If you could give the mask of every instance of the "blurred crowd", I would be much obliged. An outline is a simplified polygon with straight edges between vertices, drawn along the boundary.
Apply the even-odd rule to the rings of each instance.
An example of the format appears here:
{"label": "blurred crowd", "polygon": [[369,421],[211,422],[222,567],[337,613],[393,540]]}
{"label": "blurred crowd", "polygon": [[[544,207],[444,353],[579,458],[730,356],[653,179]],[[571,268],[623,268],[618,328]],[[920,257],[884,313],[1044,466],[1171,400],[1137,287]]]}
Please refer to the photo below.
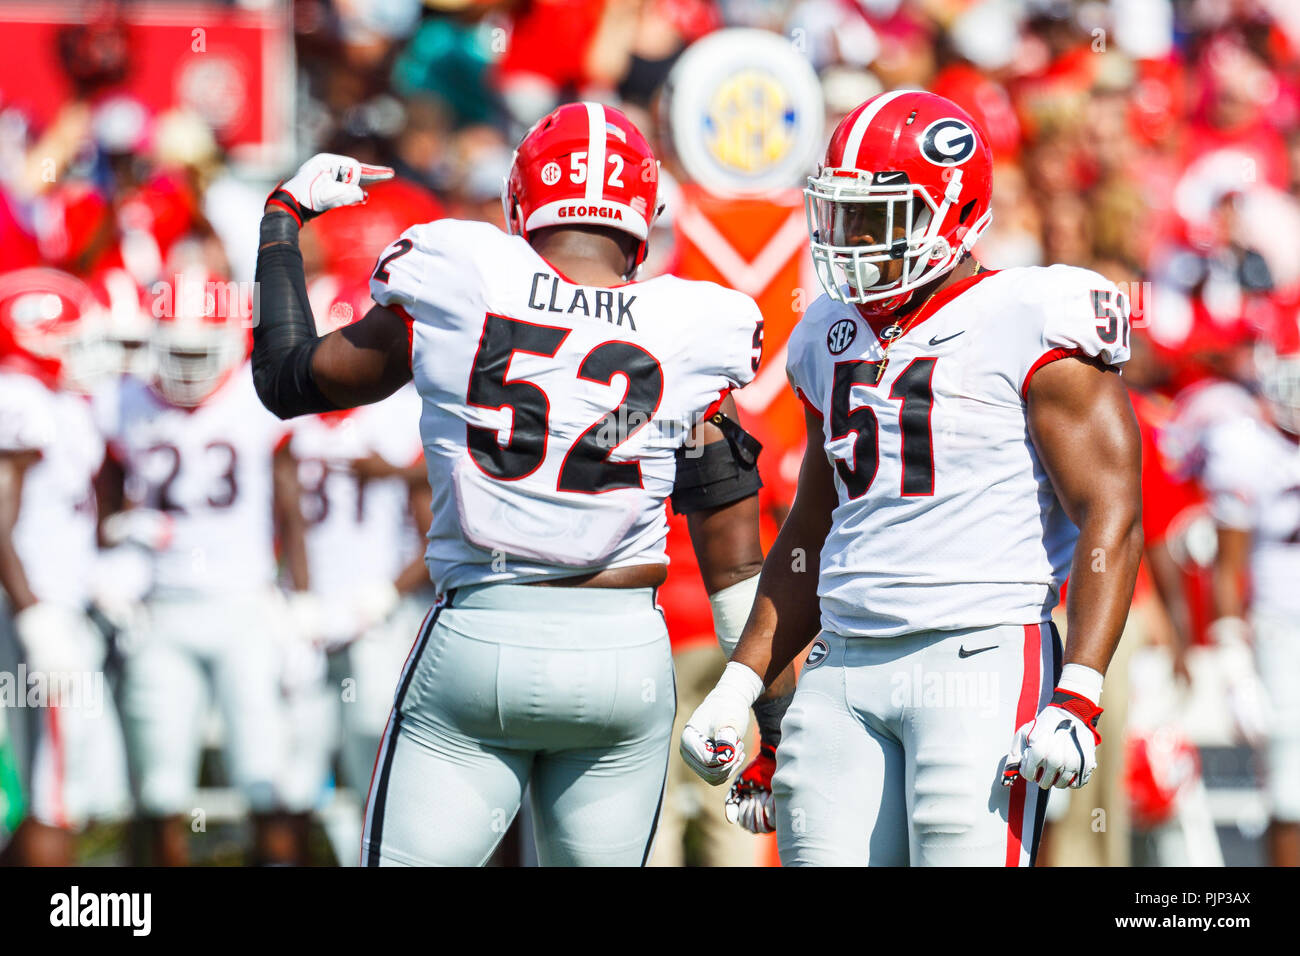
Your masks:
{"label": "blurred crowd", "polygon": [[[333,211],[303,231],[303,248],[317,321],[326,329],[364,314],[366,278],[380,250],[411,223],[449,216],[503,224],[499,192],[518,136],[559,102],[581,97],[619,105],[646,133],[677,177],[660,93],[677,58],[699,38],[727,27],[753,27],[784,35],[820,76],[828,126],[876,92],[903,87],[926,88],[955,100],[983,125],[995,154],[993,224],[975,252],[989,269],[1061,262],[1093,268],[1118,283],[1131,300],[1134,358],[1125,371],[1146,439],[1144,503],[1148,558],[1134,611],[1132,655],[1119,664],[1163,703],[1131,707],[1132,733],[1122,736],[1123,707],[1108,708],[1114,775],[1115,849],[1071,851],[1062,839],[1059,862],[1128,862],[1131,831],[1183,836],[1152,843],[1137,862],[1221,862],[1189,738],[1230,747],[1268,737],[1251,733],[1250,700],[1264,695],[1251,674],[1198,662],[1198,650],[1232,643],[1215,623],[1248,616],[1249,607],[1234,605],[1216,558],[1214,490],[1205,488],[1206,432],[1227,420],[1279,421],[1278,406],[1300,406],[1300,376],[1282,374],[1300,343],[1300,5],[1281,0],[364,0],[240,0],[233,8],[283,9],[290,19],[295,70],[292,149],[275,168],[247,163],[207,119],[182,106],[154,112],[121,90],[145,50],[131,40],[132,3],[95,3],[59,30],[56,54],[72,93],[52,120],[37,124],[23,109],[23,90],[0,89],[0,297],[19,294],[7,280],[22,270],[57,270],[85,286],[68,313],[37,318],[44,349],[63,364],[59,388],[91,393],[106,379],[155,377],[174,347],[156,333],[174,318],[186,280],[233,290],[224,307],[209,294],[192,308],[210,320],[217,311],[246,337],[260,212],[269,187],[312,153],[327,151],[395,168],[397,179],[373,189],[367,205]],[[711,857],[705,839],[678,832],[672,860],[732,862],[759,854],[735,840]],[[1191,727],[1178,715],[1212,694],[1234,729]],[[655,268],[672,269],[672,228],[658,231]],[[394,452],[382,477],[405,481],[413,463]],[[790,483],[771,482],[769,511],[778,522]],[[709,810],[682,798],[682,817],[703,819]],[[281,578],[292,577],[279,539]],[[406,582],[403,595],[418,603],[420,589]],[[1162,663],[1141,658],[1155,646]]]}

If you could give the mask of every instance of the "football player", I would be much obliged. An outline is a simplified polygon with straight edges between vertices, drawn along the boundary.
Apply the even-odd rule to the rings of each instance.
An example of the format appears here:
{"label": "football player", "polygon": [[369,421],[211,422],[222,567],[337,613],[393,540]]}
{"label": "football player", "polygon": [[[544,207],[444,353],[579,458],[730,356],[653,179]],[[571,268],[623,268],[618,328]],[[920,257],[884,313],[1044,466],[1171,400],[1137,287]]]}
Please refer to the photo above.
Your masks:
{"label": "football player", "polygon": [[[1128,612],[1141,547],[1138,430],[1117,370],[1128,356],[1129,319],[1125,299],[1112,283],[1091,271],[1065,266],[984,271],[969,253],[990,218],[991,156],[984,134],[962,109],[925,91],[894,91],[877,96],[852,111],[834,131],[824,163],[805,189],[812,253],[825,293],[808,310],[789,341],[787,374],[806,407],[807,446],[794,506],[765,564],[754,609],[729,667],[682,734],[682,756],[708,779],[721,783],[738,765],[731,749],[756,695],[815,637],[783,727],[771,783],[783,864],[1031,865],[1049,788],[1082,787],[1094,769],[1103,676]],[[1070,577],[1065,662],[1049,617],[1067,573]]]}
{"label": "football player", "polygon": [[118,388],[97,395],[96,415],[122,477],[126,509],[105,519],[104,538],[138,543],[149,548],[152,578],[143,621],[130,637],[120,694],[134,795],[154,862],[177,866],[188,862],[187,826],[202,824],[203,809],[194,802],[210,700],[214,697],[223,719],[226,768],[252,810],[256,860],[291,863],[299,849],[283,816],[277,778],[284,751],[278,638],[290,632],[285,603],[277,588],[276,535],[296,582],[306,581],[296,470],[287,448],[287,429],[262,408],[244,369],[248,335],[236,310],[221,309],[200,274],[183,275],[170,303],[161,298],[154,304],[159,316],[149,338],[151,378],[122,377]]}
{"label": "football player", "polygon": [[0,286],[0,575],[5,613],[10,616],[18,647],[0,647],[5,670],[12,674],[16,649],[31,676],[16,687],[25,702],[42,686],[48,690],[47,699],[10,712],[35,724],[22,733],[16,720],[9,733],[37,741],[27,763],[28,817],[8,851],[15,861],[28,864],[72,865],[73,835],[102,804],[101,798],[121,769],[121,742],[103,671],[106,645],[87,617],[96,540],[96,510],[93,483],[104,453],[86,396],[78,391],[94,384],[89,359],[99,343],[94,292],[77,278],[53,269],[33,268],[9,273]]}
{"label": "football player", "polygon": [[664,580],[665,501],[688,513],[720,640],[733,642],[752,601],[759,564],[756,449],[737,424],[729,392],[749,382],[759,365],[763,322],[752,299],[715,285],[663,276],[635,281],[658,206],[657,162],[641,133],[617,110],[592,103],[565,104],[536,124],[518,147],[503,195],[509,235],[486,223],[446,220],[413,226],[382,253],[370,279],[374,308],[361,321],[318,339],[308,311],[297,234],[304,221],[334,206],[363,201],[362,186],[392,173],[338,156],[318,155],[271,195],[263,221],[259,267],[263,309],[255,332],[254,375],[265,404],[283,417],[375,402],[413,379],[422,402],[421,431],[433,503],[426,564],[441,596],[422,627],[405,668],[371,782],[362,852],[366,865],[481,864],[492,854],[531,786],[539,860],[545,864],[643,864],[651,849],[670,747],[674,695],[669,643],[654,591]]}
{"label": "football player", "polygon": [[[1266,786],[1270,809],[1269,847],[1272,865],[1300,865],[1300,712],[1291,682],[1300,672],[1300,638],[1296,624],[1300,601],[1300,470],[1300,332],[1292,327],[1287,339],[1260,347],[1260,383],[1268,418],[1245,414],[1218,422],[1206,433],[1202,479],[1218,531],[1218,548],[1213,575],[1213,598],[1217,616],[1209,631],[1221,650],[1221,660],[1237,724],[1250,737],[1253,722],[1266,754]],[[1255,676],[1245,653],[1252,641],[1263,693],[1255,703],[1249,699]]]}

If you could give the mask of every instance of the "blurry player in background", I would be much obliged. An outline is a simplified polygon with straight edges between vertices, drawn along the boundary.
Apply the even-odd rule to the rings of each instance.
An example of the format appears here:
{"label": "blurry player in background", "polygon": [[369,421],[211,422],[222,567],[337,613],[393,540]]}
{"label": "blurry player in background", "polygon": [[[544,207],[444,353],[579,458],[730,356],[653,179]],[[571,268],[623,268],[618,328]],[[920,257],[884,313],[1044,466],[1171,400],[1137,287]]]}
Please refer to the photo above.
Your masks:
{"label": "blurry player in background", "polygon": [[[420,399],[411,384],[373,405],[296,419],[289,448],[297,463],[307,550],[311,634],[320,650],[329,652],[328,674],[314,687],[303,688],[288,701],[291,742],[287,766],[286,800],[291,806],[310,810],[321,794],[336,748],[345,782],[359,794],[366,791],[411,637],[432,600],[423,559],[423,542],[429,519],[430,499],[419,436]],[[327,273],[307,284],[318,332],[323,335],[358,320],[371,304],[367,283],[346,283]],[[355,865],[362,824],[359,817],[348,837],[334,840],[341,864]]]}
{"label": "blurry player in background", "polygon": [[[781,857],[785,865],[1033,865],[1049,788],[1082,787],[1094,770],[1102,680],[1128,613],[1141,548],[1138,429],[1116,368],[1128,357],[1128,306],[1114,285],[1096,273],[1065,266],[984,272],[968,254],[990,217],[991,157],[984,135],[960,107],[934,94],[898,90],[871,99],[845,117],[832,136],[825,163],[806,190],[813,257],[826,293],[810,307],[789,341],[788,374],[805,407],[808,442],[794,505],[765,566],[754,611],[720,683],[692,717],[682,741],[682,756],[705,777],[721,783],[737,766],[725,749],[747,725],[749,705],[817,634],[783,725],[772,784]],[[1071,567],[1065,661],[1050,616]],[[791,556],[821,554],[820,575],[803,572]]]}
{"label": "blurry player in background", "polygon": [[129,377],[97,400],[96,416],[124,482],[119,491],[126,509],[105,519],[104,537],[113,543],[133,542],[149,549],[153,579],[142,624],[130,637],[121,700],[133,789],[154,862],[175,866],[188,862],[187,827],[201,822],[194,800],[210,699],[215,698],[223,719],[225,763],[232,782],[245,796],[254,818],[257,861],[286,863],[302,856],[290,829],[278,815],[277,777],[284,754],[277,643],[292,640],[282,597],[276,589],[276,531],[295,586],[305,587],[306,574],[295,467],[287,448],[287,430],[262,408],[244,372],[248,338],[239,316],[217,307],[205,274],[190,274],[157,311],[162,313],[151,334],[152,374],[148,382]]}
{"label": "blurry player in background", "polygon": [[383,252],[370,280],[376,306],[362,321],[319,339],[308,311],[297,237],[302,222],[332,207],[362,201],[362,186],[390,174],[339,156],[318,155],[271,195],[263,222],[259,270],[263,310],[255,334],[254,372],[263,401],[283,417],[376,402],[413,378],[423,403],[421,429],[434,503],[426,565],[442,597],[422,628],[403,676],[371,786],[362,852],[366,865],[481,864],[491,855],[530,785],[542,864],[643,864],[652,848],[673,723],[673,680],[667,635],[653,592],[664,580],[665,499],[687,512],[721,641],[734,639],[751,602],[758,561],[756,450],[735,424],[728,392],[749,382],[759,364],[762,319],[751,299],[711,284],[665,277],[635,282],[657,206],[657,162],[642,136],[618,110],[587,103],[566,105],[537,123],[519,146],[503,198],[512,237],[487,224],[444,220],[411,228]]}
{"label": "blurry player in background", "polygon": [[[97,337],[95,300],[89,287],[72,276],[50,269],[27,269],[8,274],[0,284],[0,583],[19,647],[0,649],[12,674],[16,654],[50,691],[47,700],[31,705],[31,679],[16,686],[28,706],[4,708],[36,725],[25,730],[36,746],[28,761],[28,818],[8,850],[15,862],[42,865],[72,865],[74,832],[85,824],[121,766],[121,745],[103,672],[105,644],[87,617],[96,541],[94,482],[105,452],[83,390],[93,382]],[[18,737],[15,719],[8,732]]]}
{"label": "blurry player in background", "polygon": [[1255,663],[1262,678],[1262,700],[1241,700],[1242,690],[1253,686],[1253,675],[1228,674],[1230,698],[1239,727],[1266,747],[1266,786],[1270,807],[1269,850],[1273,866],[1300,866],[1300,706],[1294,690],[1300,672],[1300,499],[1300,337],[1292,317],[1286,335],[1260,349],[1260,382],[1269,420],[1250,415],[1218,421],[1205,436],[1203,481],[1218,530],[1218,549],[1214,572],[1214,603],[1217,617],[1209,630],[1218,644],[1228,650],[1222,665],[1229,670],[1250,667],[1244,650],[1253,637]]}

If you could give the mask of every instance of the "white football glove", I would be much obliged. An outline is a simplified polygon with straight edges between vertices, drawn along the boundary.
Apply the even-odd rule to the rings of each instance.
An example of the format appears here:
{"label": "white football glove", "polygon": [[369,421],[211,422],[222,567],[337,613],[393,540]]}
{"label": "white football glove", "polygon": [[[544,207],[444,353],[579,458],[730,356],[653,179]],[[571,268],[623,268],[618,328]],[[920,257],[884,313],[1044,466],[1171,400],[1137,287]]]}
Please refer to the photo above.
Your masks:
{"label": "white football glove", "polygon": [[293,591],[285,594],[285,618],[286,628],[282,636],[287,639],[286,643],[314,646],[322,642],[322,636],[326,626],[326,614],[321,601],[316,595],[305,591]]}
{"label": "white football glove", "polygon": [[375,581],[358,588],[351,598],[352,609],[357,621],[359,634],[369,631],[386,620],[396,608],[400,600],[400,595],[393,583],[389,581]]}
{"label": "white football glove", "polygon": [[1045,790],[1052,787],[1077,789],[1085,786],[1097,766],[1096,749],[1101,739],[1095,728],[1103,710],[1089,699],[1058,686],[1049,704],[1032,720],[1019,728],[1004,765],[1002,783],[1009,788],[1019,776]]}
{"label": "white football glove", "polygon": [[108,548],[124,544],[134,545],[150,551],[164,551],[170,546],[174,530],[174,520],[166,511],[148,508],[131,508],[109,515],[103,522],[102,533]]}
{"label": "white football glove", "polygon": [[352,158],[335,154],[321,153],[312,157],[302,165],[294,176],[278,185],[268,198],[268,204],[279,206],[292,215],[301,225],[323,212],[336,207],[364,202],[367,196],[361,187],[393,178],[394,171],[388,167],[363,164]]}
{"label": "white football glove", "polygon": [[31,671],[49,674],[65,674],[81,672],[95,666],[87,654],[93,646],[88,622],[84,614],[70,608],[38,601],[13,617],[16,632],[23,649],[25,661]]}
{"label": "white football glove", "polygon": [[748,726],[750,707],[764,689],[761,678],[749,667],[733,661],[728,663],[717,684],[691,716],[683,732],[679,748],[682,758],[695,773],[710,784],[716,786],[726,781],[744,762],[745,753],[742,739]]}
{"label": "white football glove", "polygon": [[295,591],[285,595],[285,624],[279,646],[281,690],[287,697],[317,685],[325,678],[328,664],[322,645],[322,634],[325,624],[324,610],[318,598],[309,592]]}
{"label": "white football glove", "polygon": [[1273,705],[1259,675],[1250,641],[1250,627],[1242,618],[1223,617],[1209,625],[1208,633],[1217,648],[1217,665],[1226,685],[1228,706],[1236,729],[1245,742],[1253,746],[1258,746],[1263,743],[1273,722]]}

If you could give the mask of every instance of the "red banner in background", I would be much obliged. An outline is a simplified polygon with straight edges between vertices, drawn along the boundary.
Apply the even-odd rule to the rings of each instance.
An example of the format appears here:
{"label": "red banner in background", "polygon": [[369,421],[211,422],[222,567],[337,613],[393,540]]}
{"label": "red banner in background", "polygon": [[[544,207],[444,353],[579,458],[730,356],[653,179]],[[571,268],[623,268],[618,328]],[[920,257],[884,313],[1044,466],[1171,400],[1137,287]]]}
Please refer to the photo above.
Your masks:
{"label": "red banner in background", "polygon": [[[94,97],[127,95],[141,102],[154,116],[175,107],[188,107],[206,120],[236,161],[272,171],[290,159],[294,81],[292,36],[287,4],[275,4],[270,10],[244,10],[211,4],[153,3],[117,7],[125,31],[127,71],[124,79]],[[0,33],[4,38],[0,67],[0,106],[18,108],[39,132],[77,95],[58,55],[59,32],[103,15],[110,8],[94,3],[16,3],[0,5]]]}

